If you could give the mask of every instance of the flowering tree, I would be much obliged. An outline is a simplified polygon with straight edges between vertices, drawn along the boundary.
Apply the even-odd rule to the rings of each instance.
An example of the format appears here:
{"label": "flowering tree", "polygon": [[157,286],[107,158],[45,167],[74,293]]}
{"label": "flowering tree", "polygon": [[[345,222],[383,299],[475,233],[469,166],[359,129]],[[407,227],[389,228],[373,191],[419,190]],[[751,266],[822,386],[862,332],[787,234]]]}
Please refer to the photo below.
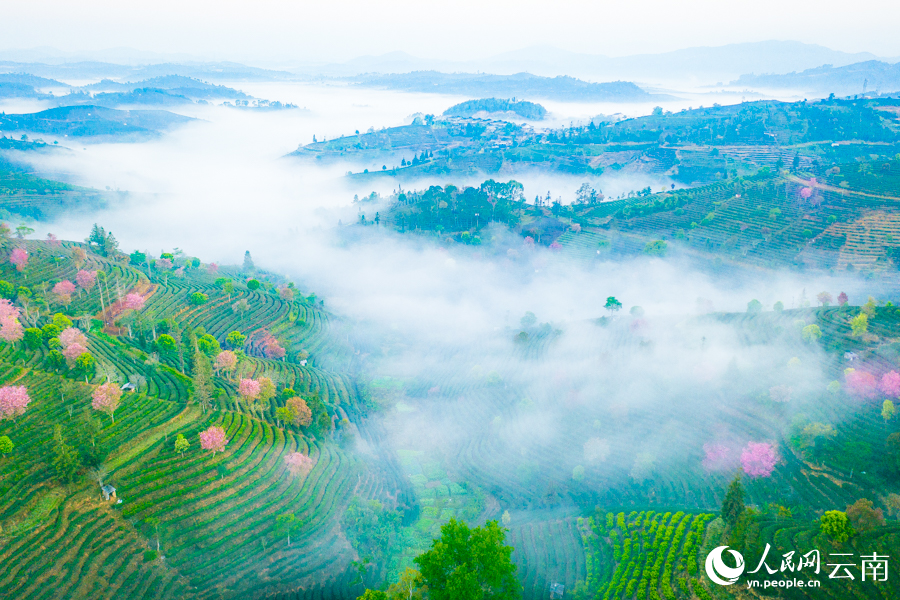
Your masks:
{"label": "flowering tree", "polygon": [[215,263],[210,263],[207,267],[207,273],[211,275],[213,275],[217,273],[218,269],[218,265]]}
{"label": "flowering tree", "polygon": [[0,339],[7,342],[16,342],[24,337],[24,330],[20,322],[14,317],[0,317]]}
{"label": "flowering tree", "polygon": [[803,187],[800,192],[800,195],[802,199],[807,199],[811,196],[812,192],[812,189],[808,187]]}
{"label": "flowering tree", "polygon": [[734,467],[736,463],[729,447],[722,443],[716,442],[712,442],[703,445],[705,456],[702,462],[703,467],[708,471],[716,471],[727,470]]}
{"label": "flowering tree", "polygon": [[830,293],[824,291],[817,294],[817,299],[819,303],[823,306],[828,306],[832,301],[832,297]]}
{"label": "flowering tree", "polygon": [[0,419],[15,419],[24,413],[30,400],[26,386],[3,386],[0,390]]}
{"label": "flowering tree", "polygon": [[211,450],[213,456],[218,452],[224,452],[227,441],[225,432],[223,428],[216,426],[212,426],[207,429],[199,433],[201,449],[206,450]]}
{"label": "flowering tree", "polygon": [[526,248],[534,248],[535,242],[533,237],[531,236],[526,236],[523,243]]}
{"label": "flowering tree", "polygon": [[268,332],[265,332],[262,340],[260,344],[266,357],[271,359],[278,358],[283,358],[286,354],[285,350],[274,336]]}
{"label": "flowering tree", "polygon": [[838,296],[837,299],[839,306],[843,306],[846,305],[849,299],[846,293],[842,291]]}
{"label": "flowering tree", "polygon": [[79,270],[76,275],[76,283],[82,290],[90,292],[96,283],[97,279],[97,271]]}
{"label": "flowering tree", "polygon": [[20,272],[24,271],[28,261],[28,252],[23,248],[14,248],[10,255],[10,260],[11,264],[15,265],[16,269]]}
{"label": "flowering tree", "polygon": [[558,251],[562,249],[562,245],[556,241],[555,241],[550,244],[549,248],[554,251]]}
{"label": "flowering tree", "polygon": [[244,400],[249,403],[253,402],[260,394],[260,383],[254,379],[242,378],[239,383],[238,391],[242,398]]}
{"label": "flowering tree", "polygon": [[313,463],[311,458],[299,452],[294,452],[284,456],[284,461],[290,473],[295,476],[305,475],[312,469]]}
{"label": "flowering tree", "polygon": [[769,477],[773,471],[778,459],[775,449],[769,443],[761,443],[749,442],[742,452],[741,457],[741,464],[745,473],[752,477]]}
{"label": "flowering tree", "polygon": [[278,287],[278,295],[284,300],[291,303],[294,299],[295,293],[294,289],[286,285],[282,285]]}
{"label": "flowering tree", "polygon": [[878,388],[878,379],[870,372],[853,369],[847,369],[845,372],[845,381],[847,388],[852,395],[862,399],[871,399],[876,397]]}
{"label": "flowering tree", "polygon": [[108,414],[114,424],[114,411],[118,408],[122,394],[122,391],[116,383],[107,383],[99,386],[92,394],[92,408],[96,410],[104,412]]}
{"label": "flowering tree", "polygon": [[15,342],[24,337],[24,331],[21,324],[18,319],[20,315],[20,310],[7,299],[0,299],[0,339],[9,342]]}
{"label": "flowering tree", "polygon": [[61,332],[58,337],[63,347],[67,348],[71,345],[76,343],[86,347],[87,343],[87,338],[78,328],[70,327]]}
{"label": "flowering tree", "polygon": [[237,357],[235,353],[231,351],[223,351],[216,356],[215,367],[217,374],[220,370],[225,372],[229,372],[233,371],[237,364]]}
{"label": "flowering tree", "polygon": [[880,388],[883,393],[890,398],[896,398],[900,397],[900,375],[895,371],[891,371],[883,375],[880,384]]}
{"label": "flowering tree", "polygon": [[303,398],[299,397],[292,397],[287,400],[286,405],[289,410],[293,424],[305,427],[309,426],[312,422],[312,414],[311,410]]}
{"label": "flowering tree", "polygon": [[133,310],[137,311],[142,309],[145,304],[145,300],[140,294],[134,293],[130,293],[125,296],[123,303],[123,307],[127,310]]}
{"label": "flowering tree", "polygon": [[68,280],[63,280],[55,285],[52,290],[53,294],[56,295],[59,301],[68,307],[71,301],[71,296],[76,290],[75,284]]}
{"label": "flowering tree", "polygon": [[89,353],[86,347],[79,343],[75,342],[64,348],[62,352],[65,358],[67,363],[70,368],[74,365],[76,360],[83,354]]}
{"label": "flowering tree", "polygon": [[61,246],[61,242],[54,233],[47,233],[47,242],[49,246],[53,248],[57,248]]}

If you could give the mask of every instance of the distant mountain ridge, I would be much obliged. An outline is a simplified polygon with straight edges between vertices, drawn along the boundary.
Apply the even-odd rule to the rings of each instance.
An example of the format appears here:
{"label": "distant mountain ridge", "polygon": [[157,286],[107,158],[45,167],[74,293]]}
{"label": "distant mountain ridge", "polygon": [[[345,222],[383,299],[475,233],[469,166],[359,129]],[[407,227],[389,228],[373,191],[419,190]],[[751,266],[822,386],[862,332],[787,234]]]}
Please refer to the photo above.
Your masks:
{"label": "distant mountain ridge", "polygon": [[482,97],[491,96],[539,98],[569,101],[614,101],[623,102],[650,101],[670,97],[650,94],[633,83],[625,81],[602,83],[592,83],[566,76],[551,78],[522,73],[507,76],[501,75],[458,73],[451,74],[434,71],[419,71],[405,74],[368,74],[348,79],[360,86],[392,89],[401,91],[468,95]]}
{"label": "distant mountain ridge", "polygon": [[77,81],[107,79],[137,81],[174,75],[191,78],[219,81],[273,81],[294,78],[293,73],[258,68],[231,62],[205,63],[163,63],[132,66],[101,62],[87,61],[57,64],[12,62],[0,60],[0,73],[28,73],[33,75],[65,81]]}
{"label": "distant mountain ridge", "polygon": [[797,73],[753,75],[743,75],[730,85],[757,88],[780,89],[794,89],[816,95],[825,96],[832,93],[838,96],[846,96],[868,92],[876,92],[887,93],[900,91],[900,63],[893,64],[872,60],[839,67],[826,65]]}
{"label": "distant mountain ridge", "polygon": [[69,106],[49,109],[35,113],[0,115],[0,130],[7,132],[12,131],[26,131],[38,134],[79,137],[117,137],[122,136],[153,137],[170,128],[194,120],[190,118],[164,111],[152,110],[141,110],[125,111],[90,105],[84,106]]}
{"label": "distant mountain ridge", "polygon": [[563,75],[594,81],[621,79],[640,82],[662,82],[689,78],[704,83],[733,80],[745,74],[760,73],[785,74],[815,68],[828,64],[838,67],[874,60],[892,63],[899,61],[900,57],[880,57],[868,52],[848,53],[813,44],[787,40],[769,40],[716,46],[692,47],[667,52],[612,57],[604,55],[573,52],[546,46],[532,46],[475,60],[445,60],[418,57],[403,51],[358,57],[344,62],[298,61],[275,70],[245,65],[235,62],[205,62],[176,55],[161,55],[124,48],[77,54],[45,48],[0,51],[0,72],[24,72],[57,79],[113,79],[134,81],[172,74],[216,81],[270,81],[300,78],[357,76],[366,73],[408,73],[416,71],[465,72],[488,72],[500,75],[510,75],[521,72],[548,77]]}

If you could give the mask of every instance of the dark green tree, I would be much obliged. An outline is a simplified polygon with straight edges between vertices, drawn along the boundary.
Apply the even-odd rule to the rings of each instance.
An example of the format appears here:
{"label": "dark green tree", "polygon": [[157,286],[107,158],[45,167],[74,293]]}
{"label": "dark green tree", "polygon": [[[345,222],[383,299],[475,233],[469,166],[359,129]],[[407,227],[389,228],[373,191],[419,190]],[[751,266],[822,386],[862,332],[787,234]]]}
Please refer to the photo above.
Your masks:
{"label": "dark green tree", "polygon": [[95,223],[92,228],[89,237],[85,240],[91,249],[104,248],[105,242],[107,236],[104,228]]}
{"label": "dark green tree", "polygon": [[211,383],[212,375],[212,368],[208,357],[202,352],[195,352],[193,360],[192,397],[194,401],[200,405],[203,413],[211,407],[213,387]]}
{"label": "dark green tree", "polygon": [[729,486],[723,501],[721,513],[728,529],[732,529],[737,523],[745,509],[744,498],[745,494],[740,475],[737,475]]}
{"label": "dark green tree", "polygon": [[40,348],[43,340],[43,332],[38,328],[31,327],[25,329],[23,339],[26,346],[29,350],[34,351]]}
{"label": "dark green tree", "polygon": [[81,466],[79,456],[75,448],[67,444],[62,432],[62,427],[58,424],[54,426],[54,434],[53,438],[54,442],[52,453],[51,463],[59,479],[64,482],[71,483],[75,478]]}
{"label": "dark green tree", "polygon": [[516,567],[510,559],[513,548],[504,544],[505,532],[496,521],[488,521],[484,526],[471,529],[463,522],[452,519],[441,528],[441,537],[433,541],[430,549],[413,560],[421,572],[423,584],[428,587],[428,597],[433,600],[511,600],[521,598],[522,588],[515,575]]}
{"label": "dark green tree", "polygon": [[622,308],[622,303],[612,296],[607,298],[604,308],[612,313],[616,312]]}
{"label": "dark green tree", "polygon": [[56,372],[66,368],[66,360],[64,355],[58,350],[51,350],[45,359],[45,364],[47,368]]}

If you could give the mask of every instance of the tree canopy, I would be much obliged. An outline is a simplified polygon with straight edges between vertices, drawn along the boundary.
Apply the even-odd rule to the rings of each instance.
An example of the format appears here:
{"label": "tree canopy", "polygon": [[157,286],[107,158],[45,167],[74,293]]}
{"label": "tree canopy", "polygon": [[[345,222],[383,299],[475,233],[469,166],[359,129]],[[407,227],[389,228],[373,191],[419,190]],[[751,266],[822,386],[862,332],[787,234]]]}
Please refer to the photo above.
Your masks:
{"label": "tree canopy", "polygon": [[428,587],[428,596],[434,600],[513,600],[521,597],[521,587],[515,575],[516,568],[510,558],[513,548],[504,544],[505,532],[496,521],[488,521],[484,526],[471,529],[463,522],[452,519],[441,528],[441,537],[433,541],[431,549],[417,557],[414,561],[420,570],[423,584]]}

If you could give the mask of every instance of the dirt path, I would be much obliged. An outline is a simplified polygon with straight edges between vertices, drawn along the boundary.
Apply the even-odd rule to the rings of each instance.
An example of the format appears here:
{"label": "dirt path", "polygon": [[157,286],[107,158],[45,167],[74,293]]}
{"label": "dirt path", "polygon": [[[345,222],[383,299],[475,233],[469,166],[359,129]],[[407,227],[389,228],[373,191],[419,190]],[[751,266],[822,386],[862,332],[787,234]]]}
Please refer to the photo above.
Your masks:
{"label": "dirt path", "polygon": [[802,185],[837,193],[848,194],[865,197],[889,200],[900,202],[900,197],[880,195],[843,188],[817,182],[811,186],[808,180],[803,179],[795,175],[790,175],[786,178],[789,180]]}

